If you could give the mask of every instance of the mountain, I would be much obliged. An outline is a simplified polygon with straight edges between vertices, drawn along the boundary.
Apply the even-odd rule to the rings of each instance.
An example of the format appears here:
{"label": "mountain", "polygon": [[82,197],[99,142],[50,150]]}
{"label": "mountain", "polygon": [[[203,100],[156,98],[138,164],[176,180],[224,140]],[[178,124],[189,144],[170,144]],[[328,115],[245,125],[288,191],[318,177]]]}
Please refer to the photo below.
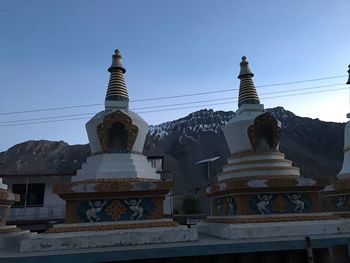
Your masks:
{"label": "mountain", "polygon": [[[306,177],[318,178],[323,177],[334,177],[340,169],[343,155],[344,127],[344,123],[325,122],[315,119],[306,118],[297,116],[281,107],[266,110],[282,123],[282,133],[281,137],[280,150],[286,154],[286,158],[293,160],[296,166],[300,166],[302,175]],[[150,126],[145,145],[145,154],[152,155],[165,155],[178,161],[185,162],[196,161],[216,156],[221,156],[221,162],[218,168],[219,170],[229,153],[221,128],[224,125],[234,116],[234,112],[229,112],[206,110],[201,110],[175,121],[163,123],[156,126]],[[187,164],[185,170],[188,171]]]}
{"label": "mountain", "polygon": [[[235,114],[234,112],[203,110],[194,112],[183,118],[149,127],[144,149],[144,155],[165,155],[165,169],[172,172],[175,185],[173,192],[176,207],[181,207],[181,198],[187,194],[198,194],[202,200],[203,208],[206,212],[207,208],[204,204],[208,204],[205,193],[208,180],[207,166],[196,165],[197,161],[217,156],[221,157],[209,166],[209,170],[211,178],[219,171],[224,164],[229,153],[221,127],[227,123]],[[280,107],[267,110],[276,118],[282,122],[282,130],[280,150],[286,154],[286,158],[292,160],[295,166],[301,167],[301,174],[306,177],[317,178],[334,178],[341,168],[343,153],[344,123],[325,122],[315,119],[300,117]],[[69,145],[64,142],[42,141],[28,141],[14,146],[4,152],[0,153],[0,174],[43,173],[68,173],[73,172],[80,167],[90,153],[88,145]]]}
{"label": "mountain", "polygon": [[282,122],[282,131],[280,151],[286,153],[286,158],[292,160],[296,166],[301,168],[301,174],[306,177],[317,178],[328,178],[335,179],[336,174],[340,171],[343,158],[344,132],[345,123],[326,122],[315,119],[299,117],[290,112],[285,110],[281,107],[278,107],[273,109],[269,110],[273,116]]}
{"label": "mountain", "polygon": [[36,174],[72,173],[81,167],[81,163],[85,162],[86,158],[90,153],[89,145],[70,145],[62,141],[57,142],[55,141],[48,141],[44,140],[34,141],[30,140],[16,145],[8,149],[7,151],[0,153],[0,174]]}
{"label": "mountain", "polygon": [[[150,127],[144,150],[147,155],[166,155],[165,169],[174,172],[175,185],[174,194],[180,198],[175,198],[175,203],[179,208],[182,195],[189,193],[195,194],[199,191],[195,188],[200,188],[199,195],[204,204],[208,204],[205,193],[207,182],[207,167],[195,165],[197,161],[213,157],[220,156],[220,158],[209,166],[211,177],[218,173],[229,155],[229,151],[221,127],[227,123],[235,114],[234,112],[215,111],[209,110],[200,110],[178,120]],[[286,154],[286,158],[292,160],[295,166],[300,167],[302,176],[314,178],[327,178],[335,179],[336,174],[340,171],[343,155],[344,123],[325,122],[315,119],[299,117],[281,107],[266,110],[283,123],[280,145],[280,150]]]}

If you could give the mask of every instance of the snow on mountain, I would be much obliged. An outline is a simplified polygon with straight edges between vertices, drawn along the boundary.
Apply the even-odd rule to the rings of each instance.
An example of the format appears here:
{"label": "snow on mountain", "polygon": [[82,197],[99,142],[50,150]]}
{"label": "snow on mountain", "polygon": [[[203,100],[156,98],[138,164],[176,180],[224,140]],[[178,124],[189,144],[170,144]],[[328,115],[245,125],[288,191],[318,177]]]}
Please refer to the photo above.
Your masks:
{"label": "snow on mountain", "polygon": [[184,138],[197,142],[200,135],[206,132],[218,133],[222,126],[226,124],[235,114],[234,112],[214,111],[211,109],[205,109],[198,111],[194,112],[183,118],[173,121],[167,122],[157,125],[151,125],[149,128],[149,132],[147,136],[147,142],[153,145],[157,144],[161,140],[168,136],[175,134],[181,134],[178,138],[179,143],[183,143]]}

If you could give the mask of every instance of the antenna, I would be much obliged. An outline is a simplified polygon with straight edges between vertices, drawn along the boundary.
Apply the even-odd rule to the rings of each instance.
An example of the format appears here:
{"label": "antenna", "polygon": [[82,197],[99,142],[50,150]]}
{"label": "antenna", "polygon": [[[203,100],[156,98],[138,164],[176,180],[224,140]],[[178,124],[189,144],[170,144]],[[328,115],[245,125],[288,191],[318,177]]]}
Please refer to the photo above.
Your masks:
{"label": "antenna", "polygon": [[[349,85],[349,112],[350,110],[350,65],[349,63],[348,68],[349,68],[347,72],[348,72],[349,78],[348,76],[348,80],[346,84]],[[350,119],[350,113],[348,113],[347,116],[348,119]]]}

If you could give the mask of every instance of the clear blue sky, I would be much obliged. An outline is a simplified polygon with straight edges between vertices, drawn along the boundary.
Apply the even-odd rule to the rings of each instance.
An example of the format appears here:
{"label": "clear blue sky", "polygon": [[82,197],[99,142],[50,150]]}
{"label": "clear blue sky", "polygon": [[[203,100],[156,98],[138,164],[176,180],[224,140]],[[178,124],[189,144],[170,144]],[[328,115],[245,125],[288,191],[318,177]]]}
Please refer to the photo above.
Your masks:
{"label": "clear blue sky", "polygon": [[[350,62],[350,43],[349,24],[350,2],[346,0],[244,1],[168,0],[118,1],[57,1],[36,0],[26,1],[0,0],[0,82],[1,88],[0,113],[34,109],[97,103],[103,103],[109,76],[107,69],[111,62],[111,56],[115,48],[120,48],[127,71],[125,76],[131,100],[238,88],[239,82],[237,78],[241,56],[246,55],[255,74],[254,81],[257,86],[268,84],[331,76],[346,75],[347,66]],[[10,115],[0,115],[0,151],[5,150],[15,144],[31,139],[64,140],[71,144],[88,142],[84,126],[86,120],[79,120],[18,126],[1,126],[6,121],[84,113],[94,113],[103,109],[103,105],[94,107],[56,111]],[[267,95],[259,95],[266,107],[282,106],[299,115],[330,121],[346,121],[345,116],[349,109],[349,95],[346,89],[331,92],[267,99]],[[130,104],[132,108],[198,101],[219,98],[233,98],[226,103],[207,107],[216,110],[236,110],[237,91],[224,93]],[[195,108],[139,114],[152,125],[186,116],[190,112],[204,108],[199,102]],[[321,85],[346,83],[346,77],[323,81],[281,86],[258,88],[259,94]],[[324,89],[345,88],[344,85]]]}

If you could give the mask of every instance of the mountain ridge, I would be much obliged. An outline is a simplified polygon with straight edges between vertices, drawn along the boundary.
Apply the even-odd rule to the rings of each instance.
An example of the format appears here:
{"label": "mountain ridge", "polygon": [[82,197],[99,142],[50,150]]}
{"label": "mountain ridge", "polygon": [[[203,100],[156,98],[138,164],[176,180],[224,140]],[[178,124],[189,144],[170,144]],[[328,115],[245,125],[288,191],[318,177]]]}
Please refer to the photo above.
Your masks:
{"label": "mountain ridge", "polygon": [[[175,154],[170,150],[182,145],[191,144],[199,142],[201,136],[212,134],[219,137],[222,132],[221,127],[226,124],[236,114],[232,111],[214,111],[211,109],[203,109],[189,114],[182,118],[172,121],[165,122],[157,125],[150,125],[146,138],[144,150],[144,154],[160,155],[168,153]],[[267,109],[276,119],[280,120],[282,124],[281,151],[289,155],[291,144],[297,144],[301,147],[303,145],[311,144],[315,152],[319,155],[335,159],[341,162],[342,158],[343,135],[344,123],[328,122],[323,121],[306,117],[300,117],[282,107],[278,107],[271,109]],[[30,140],[10,147],[7,151],[0,152],[0,173],[21,173],[30,171],[34,172],[40,172],[29,165],[30,161],[39,164],[44,159],[55,162],[51,165],[52,169],[48,167],[41,167],[49,171],[59,172],[66,171],[72,172],[67,168],[63,168],[58,163],[64,163],[70,160],[72,161],[71,169],[78,169],[90,153],[88,144],[76,145],[70,145],[64,141]],[[173,142],[166,150],[161,147],[167,141]],[[225,140],[221,146],[223,148],[227,147]],[[13,162],[16,157],[17,168],[15,168]],[[332,151],[325,151],[325,146]],[[12,163],[8,159],[11,155]],[[27,158],[29,154],[33,158]]]}
{"label": "mountain ridge", "polygon": [[[175,198],[175,206],[179,207],[181,198],[184,194],[198,194],[203,201],[202,204],[207,204],[205,189],[208,183],[207,167],[195,164],[200,160],[218,156],[221,157],[209,166],[211,179],[220,171],[230,153],[227,146],[221,127],[227,123],[235,114],[233,111],[216,111],[204,109],[192,113],[182,118],[157,125],[150,125],[143,150],[145,155],[165,156],[165,165],[164,169],[172,172],[175,185],[172,193],[180,198]],[[286,158],[293,161],[294,166],[300,167],[302,176],[312,178],[329,178],[334,180],[341,167],[343,156],[344,123],[326,122],[315,119],[300,117],[282,107],[277,107],[272,109],[267,109],[275,118],[281,121],[282,127],[280,146],[280,151],[286,154]],[[75,173],[90,154],[89,145],[70,145],[62,141],[47,141],[43,140],[35,141],[30,140],[11,147],[6,151],[0,153],[0,174],[38,174]],[[206,205],[202,208],[206,211]]]}

